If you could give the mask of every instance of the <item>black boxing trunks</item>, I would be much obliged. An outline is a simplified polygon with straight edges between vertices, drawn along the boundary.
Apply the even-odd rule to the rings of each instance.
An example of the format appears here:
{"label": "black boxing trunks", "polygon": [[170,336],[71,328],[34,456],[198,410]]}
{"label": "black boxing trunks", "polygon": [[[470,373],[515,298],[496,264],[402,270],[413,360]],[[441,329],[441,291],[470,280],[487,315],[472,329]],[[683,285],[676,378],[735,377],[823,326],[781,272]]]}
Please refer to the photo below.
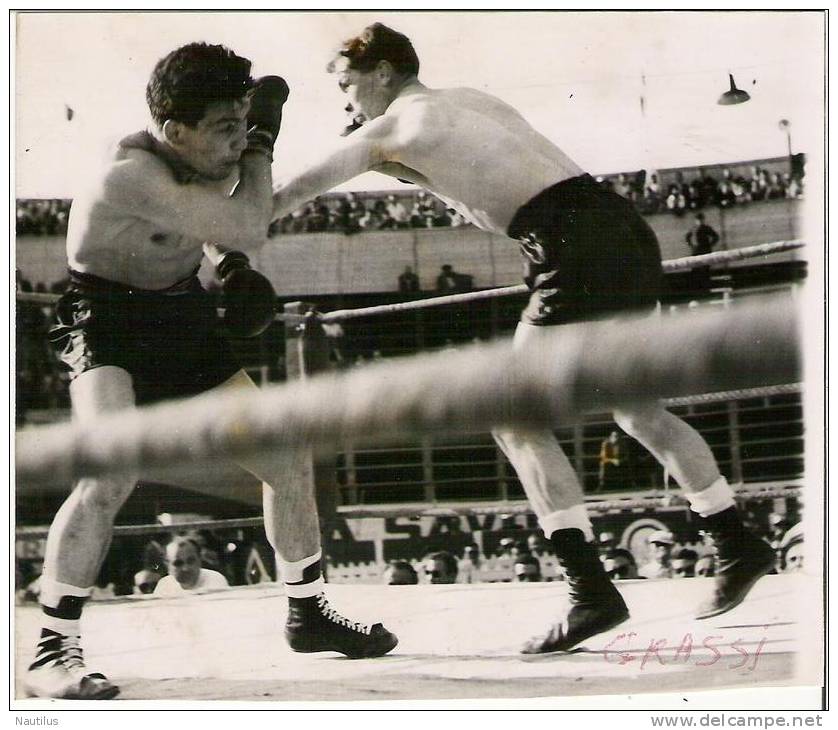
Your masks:
{"label": "black boxing trunks", "polygon": [[227,341],[218,331],[215,305],[194,274],[166,290],[152,291],[133,288],[95,276],[70,270],[70,285],[56,307],[57,324],[50,329],[50,339],[59,352],[59,358],[69,370],[72,379],[91,369],[104,366],[119,366],[131,375],[138,405],[199,394],[224,382],[239,370],[240,366]]}
{"label": "black boxing trunks", "polygon": [[519,241],[524,263],[524,280],[532,293],[521,317],[521,321],[536,325],[552,325],[594,319],[624,311],[655,308],[661,290],[662,274],[660,250],[655,233],[629,201],[600,185],[588,174],[560,182],[541,192],[517,211],[508,229],[508,236]]}

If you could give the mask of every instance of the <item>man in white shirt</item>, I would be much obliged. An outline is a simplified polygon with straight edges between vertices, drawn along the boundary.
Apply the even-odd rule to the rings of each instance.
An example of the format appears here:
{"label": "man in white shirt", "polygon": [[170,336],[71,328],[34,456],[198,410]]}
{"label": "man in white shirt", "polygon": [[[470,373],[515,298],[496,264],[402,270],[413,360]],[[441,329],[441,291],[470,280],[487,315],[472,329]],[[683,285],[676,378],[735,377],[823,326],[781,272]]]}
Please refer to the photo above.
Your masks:
{"label": "man in white shirt", "polygon": [[154,596],[176,596],[187,592],[216,589],[229,587],[228,581],[220,572],[201,568],[200,547],[194,539],[187,537],[176,537],[166,547],[167,564],[170,573],[159,581],[154,591]]}

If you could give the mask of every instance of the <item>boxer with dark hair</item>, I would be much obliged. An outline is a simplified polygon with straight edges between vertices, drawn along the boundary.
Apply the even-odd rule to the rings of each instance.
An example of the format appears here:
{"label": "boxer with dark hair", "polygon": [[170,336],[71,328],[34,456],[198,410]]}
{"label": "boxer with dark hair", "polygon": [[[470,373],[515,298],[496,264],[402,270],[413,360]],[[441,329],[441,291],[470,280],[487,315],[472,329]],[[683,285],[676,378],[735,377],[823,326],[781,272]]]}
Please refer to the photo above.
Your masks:
{"label": "boxer with dark hair", "polygon": [[[655,234],[629,201],[604,189],[563,151],[532,127],[518,111],[494,96],[469,88],[430,89],[419,81],[415,49],[406,37],[377,22],[345,43],[329,66],[361,125],[325,152],[320,160],[276,190],[274,217],[281,217],[321,193],[371,169],[424,187],[479,228],[517,240],[525,263],[525,281],[533,293],[517,328],[514,347],[538,349],[547,327],[615,314],[627,310],[654,311],[662,277],[660,253]],[[546,634],[530,641],[522,651],[536,653],[571,649],[589,637],[618,625],[628,617],[627,607],[601,565],[578,478],[550,428],[539,430],[495,429],[494,436],[516,470],[544,532],[550,540],[570,586],[570,603]],[[704,516],[718,548],[719,564],[714,593],[698,614],[703,619],[730,610],[744,599],[754,582],[772,567],[772,551],[745,528],[734,506],[734,495],[703,438],[690,426],[655,402],[620,409],[613,414],[619,426],[648,449],[681,485],[694,511]]]}
{"label": "boxer with dark hair", "polygon": [[[223,46],[194,43],[175,50],[158,63],[148,84],[147,99],[153,122],[149,128],[122,139],[107,165],[81,186],[71,210],[67,240],[71,285],[57,306],[58,322],[51,335],[71,376],[70,391],[74,418],[87,422],[105,413],[162,400],[196,395],[212,389],[256,388],[233,354],[216,321],[215,304],[195,276],[204,254],[216,265],[227,311],[226,330],[243,337],[261,332],[273,319],[276,295],[267,279],[250,268],[245,251],[255,251],[265,243],[272,210],[270,163],[289,87],[277,76],[255,80],[250,76],[251,63]],[[24,681],[29,695],[67,699],[108,699],[120,690],[104,676],[86,669],[80,644],[80,617],[109,545],[115,516],[133,489],[136,478],[81,478],[55,517],[47,541],[42,587],[42,629],[36,656]],[[294,651],[335,650],[351,656],[377,656],[394,648],[397,639],[378,624],[367,628],[346,620],[330,608],[322,592],[319,528],[314,494],[293,477],[305,454],[293,453],[268,461],[239,464],[263,481],[266,533],[274,548],[290,602],[286,635]]]}

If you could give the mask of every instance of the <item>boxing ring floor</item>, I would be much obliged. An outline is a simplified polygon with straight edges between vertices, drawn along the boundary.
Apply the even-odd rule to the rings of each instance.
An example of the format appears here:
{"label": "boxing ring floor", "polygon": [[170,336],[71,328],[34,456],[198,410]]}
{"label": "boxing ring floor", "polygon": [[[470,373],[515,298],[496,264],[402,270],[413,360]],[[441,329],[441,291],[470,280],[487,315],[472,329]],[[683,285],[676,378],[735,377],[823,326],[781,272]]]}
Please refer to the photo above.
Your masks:
{"label": "boxing ring floor", "polygon": [[[356,621],[383,621],[401,640],[390,656],[354,661],[333,653],[298,655],[287,649],[282,633],[286,604],[280,585],[264,584],[171,599],[127,598],[90,604],[85,613],[85,650],[89,665],[104,672],[123,689],[118,700],[333,701],[478,698],[517,698],[613,695],[807,684],[820,686],[821,580],[801,573],[764,577],[746,602],[729,613],[706,621],[692,620],[692,609],[711,588],[710,578],[623,582],[620,586],[633,615],[627,623],[585,642],[584,649],[568,654],[526,656],[518,653],[519,644],[548,625],[567,591],[563,583],[390,586],[330,585],[327,593],[333,606]],[[39,608],[16,608],[15,659],[18,679],[29,660],[38,630]],[[16,698],[24,696],[16,684]]]}

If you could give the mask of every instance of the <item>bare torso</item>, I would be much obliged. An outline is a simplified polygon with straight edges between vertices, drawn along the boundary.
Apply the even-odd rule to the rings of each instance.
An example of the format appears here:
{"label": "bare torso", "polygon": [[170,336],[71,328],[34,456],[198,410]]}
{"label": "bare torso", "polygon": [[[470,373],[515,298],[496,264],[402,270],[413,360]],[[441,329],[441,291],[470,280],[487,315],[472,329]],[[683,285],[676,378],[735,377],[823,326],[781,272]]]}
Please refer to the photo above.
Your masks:
{"label": "bare torso", "polygon": [[397,98],[386,112],[397,119],[393,134],[396,159],[375,167],[378,171],[409,180],[431,191],[480,228],[504,234],[518,209],[541,191],[562,180],[582,174],[583,170],[557,147],[537,131],[514,109],[499,99],[475,90],[463,88],[436,90],[422,88],[420,92]]}
{"label": "bare torso", "polygon": [[[116,160],[103,170],[88,187],[75,197],[70,214],[67,237],[68,264],[71,269],[142,289],[162,290],[188,277],[200,264],[203,254],[202,245],[205,239],[192,237],[181,232],[175,221],[167,222],[165,217],[150,215],[150,206],[144,204],[143,193],[138,189],[134,195],[129,185],[113,183],[123,175],[120,166],[134,165],[133,175],[141,175],[153,180],[160,195],[171,192],[173,198],[183,186],[175,180],[167,165],[151,153],[141,150],[132,150],[121,160]],[[231,184],[200,180],[187,185],[199,185],[224,199]]]}

